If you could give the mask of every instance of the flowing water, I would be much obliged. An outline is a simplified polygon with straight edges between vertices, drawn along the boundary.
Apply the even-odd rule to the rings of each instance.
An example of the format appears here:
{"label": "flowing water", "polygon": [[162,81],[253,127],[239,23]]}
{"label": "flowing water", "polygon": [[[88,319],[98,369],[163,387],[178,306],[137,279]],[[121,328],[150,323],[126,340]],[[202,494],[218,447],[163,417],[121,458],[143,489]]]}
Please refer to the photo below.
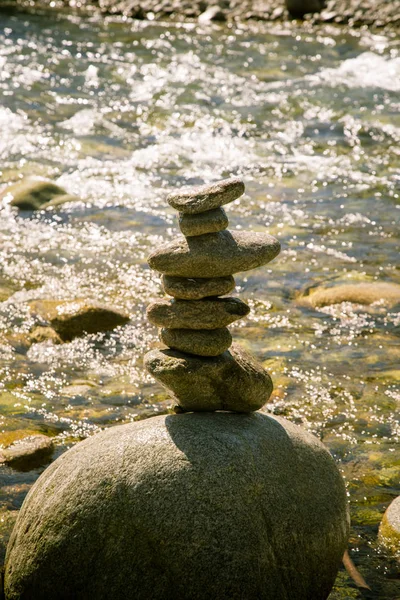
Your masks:
{"label": "flowing water", "polygon": [[[56,456],[72,444],[102,428],[168,411],[168,395],[142,370],[142,354],[156,342],[158,332],[144,320],[145,305],[162,294],[158,277],[146,266],[146,256],[154,246],[177,235],[175,213],[166,205],[165,194],[177,186],[214,181],[234,174],[244,177],[247,195],[228,207],[231,228],[268,230],[282,241],[283,253],[269,266],[237,277],[238,295],[252,306],[251,316],[233,328],[235,337],[271,371],[276,387],[266,409],[283,415],[317,434],[330,449],[347,481],[352,517],[350,555],[373,591],[359,591],[344,571],[340,572],[330,600],[349,598],[400,599],[399,569],[377,542],[378,523],[389,502],[399,494],[400,318],[395,306],[341,304],[313,310],[298,299],[305,290],[319,285],[383,281],[400,283],[398,267],[399,233],[400,44],[395,36],[328,27],[316,29],[265,25],[232,26],[159,23],[59,15],[1,15],[0,48],[0,187],[25,175],[38,175],[51,178],[84,201],[37,213],[19,213],[4,201],[0,209],[0,369],[1,445],[7,445],[29,433],[45,433],[56,437]],[[128,311],[131,323],[108,334],[88,335],[61,346],[46,342],[28,345],[25,338],[38,319],[30,310],[32,301],[81,298],[99,301]],[[0,534],[42,469],[22,473],[2,466]]]}

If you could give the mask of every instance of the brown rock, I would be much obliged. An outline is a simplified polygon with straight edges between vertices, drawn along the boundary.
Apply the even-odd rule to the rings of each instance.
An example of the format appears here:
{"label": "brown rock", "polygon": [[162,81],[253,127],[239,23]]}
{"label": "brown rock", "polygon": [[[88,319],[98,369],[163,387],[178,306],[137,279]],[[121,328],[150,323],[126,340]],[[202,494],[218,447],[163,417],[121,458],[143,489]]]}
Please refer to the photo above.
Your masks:
{"label": "brown rock", "polygon": [[231,334],[227,328],[219,328],[221,329],[207,330],[177,329],[162,329],[160,333],[160,339],[166,346],[179,351],[191,354],[203,356],[218,356],[227,350],[232,345],[232,338]]}
{"label": "brown rock", "polygon": [[250,310],[247,304],[236,298],[230,297],[226,298],[195,300],[159,300],[149,305],[147,309],[147,316],[149,321],[156,326],[174,329],[193,329],[198,330],[205,329],[210,330],[222,328],[239,319],[247,315]]}
{"label": "brown rock", "polygon": [[280,245],[278,240],[266,233],[256,232],[235,232],[224,231],[217,233],[212,233],[194,237],[176,239],[156,250],[149,256],[148,261],[151,268],[164,274],[179,277],[207,278],[224,277],[242,271],[253,269],[266,264],[278,255],[280,251]]}
{"label": "brown rock", "polygon": [[179,212],[187,214],[197,214],[214,209],[231,202],[238,198],[244,193],[245,189],[243,181],[239,178],[231,178],[216,183],[203,185],[198,187],[194,187],[184,188],[170,194],[167,198],[168,203]]}
{"label": "brown rock", "polygon": [[204,279],[188,278],[174,277],[164,275],[162,279],[163,286],[165,293],[178,299],[193,300],[201,299],[207,297],[224,295],[230,293],[235,288],[235,281],[232,276]]}
{"label": "brown rock", "polygon": [[39,465],[48,459],[53,450],[53,444],[52,439],[44,435],[33,435],[25,438],[0,451],[0,463],[5,463],[15,468],[24,470],[32,468]]}
{"label": "brown rock", "polygon": [[218,208],[216,209],[192,215],[180,214],[179,219],[179,226],[181,231],[186,237],[197,236],[209,233],[213,233],[221,231],[227,228],[229,222],[226,213],[223,208]]}

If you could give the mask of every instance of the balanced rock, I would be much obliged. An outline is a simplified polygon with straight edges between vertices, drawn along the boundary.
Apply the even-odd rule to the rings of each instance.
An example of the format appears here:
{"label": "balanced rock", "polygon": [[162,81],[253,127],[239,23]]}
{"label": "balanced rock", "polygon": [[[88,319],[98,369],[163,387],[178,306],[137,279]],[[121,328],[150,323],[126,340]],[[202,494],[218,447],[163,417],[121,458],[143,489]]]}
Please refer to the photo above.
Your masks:
{"label": "balanced rock", "polygon": [[187,237],[202,235],[208,233],[212,233],[221,231],[227,228],[229,222],[226,213],[223,208],[218,208],[216,209],[193,215],[181,214],[179,218],[179,224],[181,232]]}
{"label": "balanced rock", "polygon": [[380,525],[378,538],[381,544],[388,550],[399,558],[400,558],[400,495],[394,499],[387,509]]}
{"label": "balanced rock", "polygon": [[79,198],[68,194],[64,189],[50,181],[49,181],[29,177],[7,187],[0,195],[0,200],[6,197],[10,197],[10,204],[22,210],[36,210],[48,208],[52,206],[57,206],[66,202],[79,200]]}
{"label": "balanced rock", "polygon": [[148,352],[143,359],[149,373],[174,395],[183,411],[215,411],[220,410],[240,412],[251,412],[259,409],[266,403],[272,392],[273,386],[269,374],[249,355],[238,344],[233,344],[229,350],[216,357],[204,357],[186,354],[175,350],[162,350],[158,349]]}
{"label": "balanced rock", "polygon": [[177,239],[157,249],[149,256],[148,261],[151,268],[169,276],[196,278],[226,277],[237,272],[246,271],[266,264],[279,254],[280,246],[278,240],[266,233],[258,232],[237,232],[221,231],[200,236]]}
{"label": "balanced rock", "polygon": [[167,198],[167,202],[174,208],[182,213],[189,214],[196,214],[218,208],[238,198],[244,193],[245,189],[243,181],[239,178],[231,178],[212,184],[208,184],[197,187],[192,187],[185,189],[181,189],[176,192],[171,193]]}
{"label": "balanced rock", "polygon": [[235,286],[235,279],[231,276],[205,279],[173,277],[164,275],[162,278],[162,282],[165,293],[178,299],[195,300],[208,297],[225,295],[231,292]]}
{"label": "balanced rock", "polygon": [[227,350],[232,344],[232,336],[227,328],[219,328],[221,329],[207,330],[179,329],[162,329],[160,333],[160,339],[165,345],[171,348],[183,352],[203,356],[216,356],[221,354]]}
{"label": "balanced rock", "polygon": [[317,438],[285,420],[261,414],[242,415],[217,413],[160,416],[134,423],[110,428],[79,443],[58,458],[38,479],[24,502],[8,546],[5,570],[5,599],[10,600],[34,599],[39,600],[125,600],[130,597],[139,600],[325,600],[333,584],[347,543],[348,529],[347,501],[344,483],[330,454]]}
{"label": "balanced rock", "polygon": [[208,298],[201,300],[158,300],[147,307],[147,316],[149,321],[156,326],[174,329],[192,329],[196,330],[207,329],[216,329],[225,327],[231,323],[245,316],[249,313],[250,309],[248,305],[237,298],[231,297],[227,298]]}

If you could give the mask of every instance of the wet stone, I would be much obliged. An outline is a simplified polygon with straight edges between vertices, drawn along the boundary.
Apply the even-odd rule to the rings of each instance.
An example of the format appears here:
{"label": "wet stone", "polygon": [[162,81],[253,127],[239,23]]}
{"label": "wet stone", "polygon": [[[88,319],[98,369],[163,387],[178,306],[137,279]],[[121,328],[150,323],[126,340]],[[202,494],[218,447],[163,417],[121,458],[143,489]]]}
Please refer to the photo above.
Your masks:
{"label": "wet stone", "polygon": [[200,357],[173,350],[162,350],[158,349],[151,351],[145,355],[144,360],[145,365],[150,374],[174,395],[179,405],[183,411],[212,411],[223,410],[239,412],[251,412],[259,409],[268,401],[273,389],[272,381],[268,373],[250,356],[237,344],[233,344],[229,350],[216,357]]}
{"label": "wet stone", "polygon": [[53,443],[52,439],[44,435],[34,435],[23,439],[0,451],[0,464],[5,463],[14,468],[25,470],[35,467],[47,461],[53,450]]}
{"label": "wet stone", "polygon": [[179,226],[181,231],[186,237],[197,236],[205,234],[218,232],[226,229],[229,223],[227,215],[223,208],[218,208],[216,209],[193,215],[180,214],[179,219]]}
{"label": "wet stone", "polygon": [[232,338],[231,334],[227,328],[219,328],[221,329],[207,330],[177,329],[162,329],[160,332],[160,338],[163,343],[170,348],[191,354],[203,356],[218,356],[227,350],[232,345]]}
{"label": "wet stone", "polygon": [[34,179],[29,177],[7,187],[0,195],[0,200],[9,196],[11,206],[14,206],[21,210],[38,210],[47,208],[53,206],[57,206],[67,202],[79,200],[79,198],[68,194],[64,189],[50,181]]}
{"label": "wet stone", "polygon": [[211,330],[225,327],[231,323],[247,315],[250,310],[247,304],[237,298],[230,297],[226,298],[195,300],[159,300],[149,305],[147,309],[147,316],[149,321],[153,324],[159,327],[174,329],[192,329],[199,330],[204,329]]}
{"label": "wet stone", "polygon": [[380,542],[387,550],[400,558],[400,495],[394,499],[387,509],[380,524],[378,538]]}
{"label": "wet stone", "polygon": [[181,189],[176,192],[171,193],[167,198],[168,204],[180,212],[185,214],[192,215],[218,208],[235,200],[241,196],[245,190],[244,182],[239,178],[231,178],[216,183],[203,185],[198,187],[192,187],[185,189]]}
{"label": "wet stone", "polygon": [[178,299],[195,300],[213,296],[221,296],[229,293],[235,288],[235,281],[232,276],[203,279],[174,277],[163,275],[162,282],[165,293]]}
{"label": "wet stone", "polygon": [[240,272],[256,268],[266,264],[275,258],[280,253],[280,244],[277,239],[266,233],[258,232],[236,232],[222,231],[222,232],[206,234],[201,236],[177,239],[157,249],[149,256],[148,261],[151,268],[164,274],[177,277],[200,278],[225,277]]}

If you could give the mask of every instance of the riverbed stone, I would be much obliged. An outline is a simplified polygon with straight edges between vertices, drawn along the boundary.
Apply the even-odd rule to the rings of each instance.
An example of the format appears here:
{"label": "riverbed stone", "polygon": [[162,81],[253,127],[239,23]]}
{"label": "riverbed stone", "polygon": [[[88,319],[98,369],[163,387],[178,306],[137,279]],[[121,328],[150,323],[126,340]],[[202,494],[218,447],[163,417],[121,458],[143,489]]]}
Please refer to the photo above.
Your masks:
{"label": "riverbed stone", "polygon": [[190,329],[199,330],[204,329],[211,330],[225,327],[231,323],[247,315],[250,311],[249,306],[238,298],[230,297],[226,298],[206,298],[202,300],[173,300],[161,299],[154,302],[147,307],[147,318],[153,324],[159,327],[163,327],[173,329]]}
{"label": "riverbed stone", "polygon": [[10,205],[16,207],[21,210],[38,210],[47,208],[53,206],[58,206],[67,202],[79,200],[78,197],[70,195],[61,187],[50,181],[28,177],[9,186],[0,194],[0,200],[6,197],[10,197]]}
{"label": "riverbed stone", "polygon": [[380,524],[378,537],[381,544],[388,550],[399,558],[400,558],[400,495],[394,499],[387,509]]}
{"label": "riverbed stone", "polygon": [[30,306],[31,312],[46,320],[63,342],[68,342],[75,338],[87,334],[110,331],[129,322],[129,316],[122,312],[109,306],[80,299],[73,301],[59,301],[43,300],[31,301]]}
{"label": "riverbed stone", "polygon": [[314,307],[321,307],[346,302],[364,305],[369,305],[380,301],[385,305],[390,307],[400,303],[400,285],[392,282],[375,281],[377,282],[350,283],[340,284],[329,287],[318,287],[310,291],[309,295],[301,297],[301,303],[310,305]]}
{"label": "riverbed stone", "polygon": [[245,189],[243,181],[239,178],[230,178],[219,182],[195,187],[182,188],[170,194],[167,198],[167,202],[174,208],[180,212],[185,214],[192,215],[218,208],[237,199],[244,193]]}
{"label": "riverbed stone", "polygon": [[182,352],[203,356],[216,356],[221,354],[227,350],[232,344],[232,336],[227,328],[223,328],[211,330],[175,329],[164,329],[160,330],[160,338],[163,343],[170,348],[178,350]]}
{"label": "riverbed stone", "polygon": [[165,293],[178,299],[193,300],[201,299],[206,297],[221,296],[229,293],[235,288],[235,279],[231,276],[205,279],[193,278],[187,278],[175,277],[163,275],[162,282]]}
{"label": "riverbed stone", "polygon": [[31,331],[29,335],[29,339],[31,343],[40,343],[49,341],[55,344],[61,344],[63,340],[61,338],[55,330],[51,327],[41,326],[37,326]]}
{"label": "riverbed stone", "polygon": [[12,600],[27,598],[44,599],[148,600],[228,600],[326,600],[335,579],[348,538],[348,513],[345,486],[333,458],[317,438],[286,420],[259,413],[248,415],[217,413],[160,416],[130,424],[112,427],[79,443],[58,458],[38,479],[23,504],[8,546],[5,570],[5,599]]}
{"label": "riverbed stone", "polygon": [[227,215],[223,208],[219,208],[194,215],[180,214],[179,219],[179,227],[184,236],[189,237],[218,232],[227,228],[229,223]]}
{"label": "riverbed stone", "polygon": [[16,469],[27,470],[34,468],[47,461],[53,452],[53,442],[50,437],[43,435],[33,435],[22,439],[14,443],[8,447],[0,450],[0,464],[6,464]]}
{"label": "riverbed stone", "polygon": [[179,238],[157,249],[149,256],[148,261],[151,268],[169,276],[201,278],[224,277],[238,272],[250,270],[266,264],[272,260],[279,254],[280,246],[278,240],[266,233],[259,232],[221,231],[200,236],[185,238]]}
{"label": "riverbed stone", "polygon": [[269,375],[257,361],[243,350],[239,345],[234,343],[229,350],[216,357],[206,357],[196,356],[173,350],[156,349],[146,354],[144,358],[144,364],[151,375],[173,394],[182,410],[187,411],[210,411],[225,410],[239,412],[251,412],[259,409],[268,401],[273,389],[272,381]]}

